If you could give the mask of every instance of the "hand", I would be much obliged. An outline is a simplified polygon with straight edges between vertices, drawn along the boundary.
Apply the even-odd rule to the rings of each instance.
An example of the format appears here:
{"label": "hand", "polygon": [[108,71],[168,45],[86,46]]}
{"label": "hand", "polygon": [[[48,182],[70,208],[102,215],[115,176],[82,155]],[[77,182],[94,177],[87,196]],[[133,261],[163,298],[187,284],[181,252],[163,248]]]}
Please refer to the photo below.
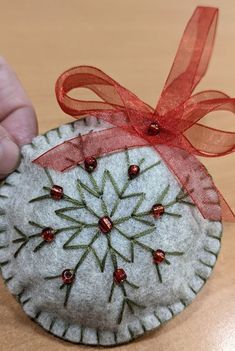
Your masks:
{"label": "hand", "polygon": [[38,129],[36,115],[33,107],[16,75],[4,59],[0,56],[0,179],[3,179],[17,167],[20,161],[20,147],[26,143],[30,143],[33,138],[38,133]]}

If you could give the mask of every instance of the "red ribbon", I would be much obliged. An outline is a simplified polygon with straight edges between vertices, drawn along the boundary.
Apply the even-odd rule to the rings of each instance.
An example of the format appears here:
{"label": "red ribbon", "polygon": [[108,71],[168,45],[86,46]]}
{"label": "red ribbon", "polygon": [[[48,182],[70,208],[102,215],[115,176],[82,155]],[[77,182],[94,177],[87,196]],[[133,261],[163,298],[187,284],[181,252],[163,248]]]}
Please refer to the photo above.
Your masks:
{"label": "red ribbon", "polygon": [[[235,112],[235,99],[219,91],[209,90],[192,95],[193,91],[205,73],[209,62],[213,45],[219,9],[206,7],[198,7],[191,18],[187,25],[182,38],[172,67],[155,110],[99,69],[88,66],[81,66],[70,69],[59,77],[56,84],[56,93],[57,99],[63,111],[78,119],[87,115],[91,115],[108,122],[114,126],[112,128],[83,135],[67,141],[53,148],[39,157],[33,162],[43,167],[47,167],[62,172],[71,168],[84,161],[87,156],[100,156],[128,148],[147,146],[152,146],[160,155],[169,168],[184,187],[204,217],[211,220],[221,220],[221,207],[223,220],[235,221],[235,215],[221,194],[215,186],[205,167],[199,162],[195,156],[215,157],[229,154],[235,150],[235,133],[207,127],[199,123],[200,119],[212,111],[224,110]],[[72,89],[82,87],[92,91],[103,101],[84,101],[71,98],[68,94]],[[159,135],[153,136],[148,134],[148,127],[153,121],[158,123],[160,130]],[[215,189],[219,195],[220,205],[213,196]]]}

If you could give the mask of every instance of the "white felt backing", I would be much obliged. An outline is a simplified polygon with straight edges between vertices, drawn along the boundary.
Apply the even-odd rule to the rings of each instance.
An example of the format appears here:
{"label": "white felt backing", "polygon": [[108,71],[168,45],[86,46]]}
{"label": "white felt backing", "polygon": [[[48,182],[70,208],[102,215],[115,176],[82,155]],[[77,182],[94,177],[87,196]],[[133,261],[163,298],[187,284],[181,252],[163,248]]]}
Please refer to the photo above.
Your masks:
{"label": "white felt backing", "polygon": [[[127,172],[128,166],[127,155],[124,151],[98,159],[98,168],[93,174],[93,181],[80,166],[66,173],[50,172],[54,184],[62,186],[66,195],[81,203],[81,194],[78,188],[78,180],[84,184],[83,191],[85,201],[90,210],[76,207],[76,203],[46,199],[29,203],[33,199],[49,193],[42,187],[51,187],[50,180],[44,170],[30,162],[35,158],[52,147],[66,140],[95,129],[108,127],[99,123],[93,117],[86,120],[63,126],[42,136],[36,137],[31,145],[24,146],[22,152],[23,158],[18,170],[8,177],[4,186],[0,187],[0,262],[3,277],[11,293],[17,297],[27,314],[50,332],[64,339],[78,343],[108,345],[126,342],[149,330],[157,327],[184,309],[194,298],[212,272],[220,247],[222,227],[220,222],[213,222],[203,219],[197,208],[189,203],[191,198],[185,197],[183,202],[177,202],[166,209],[167,213],[157,220],[150,215],[137,217],[140,221],[133,217],[133,211],[143,194],[143,200],[135,214],[149,211],[168,185],[169,190],[162,201],[164,205],[170,204],[180,192],[180,186],[155,151],[147,147],[129,150],[128,154],[130,164],[140,164],[141,171],[146,170],[143,174],[129,182],[127,189],[121,194],[122,189],[128,178]],[[100,232],[77,271],[75,280],[70,291],[66,306],[64,306],[67,287],[60,289],[62,282],[60,275],[64,269],[75,267],[98,230],[98,217],[102,217],[107,209],[109,215],[118,198],[119,203],[112,219],[116,227],[107,235]],[[47,243],[34,252],[43,239],[39,236],[31,237],[42,230],[29,222],[33,222],[43,227],[59,229],[84,225],[77,236],[75,227],[60,232],[52,243]],[[111,251],[116,258],[118,267],[125,269],[129,282],[139,287],[138,289],[124,282],[124,288],[115,284],[111,302],[108,302],[113,281],[113,273],[114,269]],[[144,245],[153,249],[161,249],[171,254],[166,254],[167,261],[158,266],[162,280],[161,282],[150,251],[145,249]],[[102,188],[104,183],[103,196],[97,197],[86,189]],[[211,202],[218,201],[217,194],[211,191]],[[102,273],[98,262],[102,262],[107,254]],[[44,279],[58,275],[55,279]],[[107,174],[111,174],[114,184]],[[22,248],[16,253],[24,242]],[[73,234],[73,239],[68,243]]]}

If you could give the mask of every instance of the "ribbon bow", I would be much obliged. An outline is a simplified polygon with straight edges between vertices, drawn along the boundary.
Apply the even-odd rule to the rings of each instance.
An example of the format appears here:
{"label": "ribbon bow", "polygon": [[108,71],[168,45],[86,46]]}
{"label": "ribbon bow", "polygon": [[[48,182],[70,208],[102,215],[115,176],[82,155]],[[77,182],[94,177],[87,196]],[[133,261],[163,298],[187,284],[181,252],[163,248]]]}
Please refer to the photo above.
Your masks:
{"label": "ribbon bow", "polygon": [[[100,156],[128,148],[147,146],[153,147],[160,155],[169,168],[184,187],[204,217],[211,220],[221,220],[221,207],[224,220],[235,221],[235,216],[231,209],[214,184],[204,166],[199,162],[195,156],[215,157],[229,154],[235,150],[235,133],[214,129],[198,123],[205,115],[213,111],[224,110],[235,112],[235,99],[229,97],[222,92],[214,90],[202,91],[192,96],[193,91],[205,73],[211,56],[218,16],[218,8],[198,7],[189,21],[182,38],[172,67],[159,100],[155,109],[143,102],[136,96],[99,69],[88,66],[81,66],[70,69],[59,77],[56,84],[56,94],[58,102],[64,112],[78,119],[86,115],[91,115],[111,124],[111,128],[76,137],[57,146],[40,156],[32,162],[43,167],[47,167],[62,172],[80,164],[88,156]],[[84,101],[71,98],[68,94],[72,89],[81,87],[89,89],[95,93],[102,101]],[[219,202],[214,199],[214,189],[219,194]]]}

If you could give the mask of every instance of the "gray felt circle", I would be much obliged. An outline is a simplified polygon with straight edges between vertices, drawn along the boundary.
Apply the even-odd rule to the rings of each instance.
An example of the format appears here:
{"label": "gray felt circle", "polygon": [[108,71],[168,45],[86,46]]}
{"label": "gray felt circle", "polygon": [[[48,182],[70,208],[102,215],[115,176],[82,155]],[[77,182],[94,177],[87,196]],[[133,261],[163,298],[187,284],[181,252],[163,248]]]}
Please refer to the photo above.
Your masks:
{"label": "gray felt circle", "polygon": [[[158,154],[149,147],[138,148],[99,158],[97,170],[91,176],[81,167],[77,167],[66,173],[59,173],[51,170],[47,172],[31,162],[35,158],[52,147],[77,135],[108,127],[91,117],[50,131],[46,135],[36,137],[31,145],[24,146],[22,152],[23,158],[18,170],[8,177],[5,183],[0,189],[0,260],[2,275],[11,293],[17,297],[25,312],[45,329],[62,338],[76,343],[110,345],[127,342],[149,330],[157,327],[180,312],[193,300],[212,272],[220,247],[222,223],[205,220],[179,185]],[[102,234],[98,227],[98,220],[105,215],[111,216],[114,226],[109,234]],[[52,183],[62,186],[67,197],[59,201],[52,200],[49,195]],[[70,285],[64,285],[61,276],[63,269],[76,269],[75,281]],[[148,213],[152,206],[160,201],[165,207],[165,214],[158,220]],[[43,227],[50,227],[56,230],[55,240],[49,243],[44,242],[40,234]],[[113,274],[115,267],[124,269],[128,279],[121,284],[114,283]],[[128,164],[140,164],[141,173],[136,179],[128,180]],[[153,261],[153,251],[159,249],[164,250],[167,258],[157,266]],[[210,195],[212,203],[218,202],[218,195],[212,189]]]}

